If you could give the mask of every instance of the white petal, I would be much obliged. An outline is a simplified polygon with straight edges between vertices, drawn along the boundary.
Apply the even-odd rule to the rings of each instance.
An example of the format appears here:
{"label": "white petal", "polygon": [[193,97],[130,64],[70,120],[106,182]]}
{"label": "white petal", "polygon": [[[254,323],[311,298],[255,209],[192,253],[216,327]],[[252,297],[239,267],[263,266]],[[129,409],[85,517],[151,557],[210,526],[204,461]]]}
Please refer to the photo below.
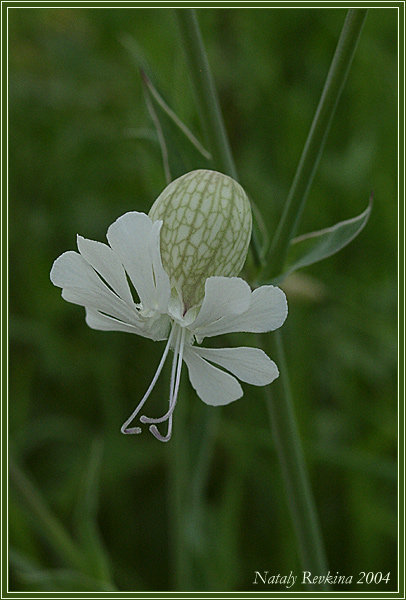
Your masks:
{"label": "white petal", "polygon": [[201,339],[227,333],[238,332],[247,332],[262,333],[272,331],[280,327],[284,322],[287,316],[288,311],[286,297],[284,293],[280,288],[272,286],[262,286],[252,292],[250,306],[244,313],[236,316],[225,316],[213,323],[209,323],[203,327],[198,331],[198,335]]}
{"label": "white petal", "polygon": [[235,277],[209,277],[205,283],[205,295],[198,315],[196,319],[189,328],[193,331],[197,331],[215,322],[226,315],[234,316],[243,313],[249,308],[251,292],[249,285],[243,279]]}
{"label": "white petal", "polygon": [[54,285],[62,288],[67,287],[82,287],[97,284],[98,277],[90,265],[75,251],[69,251],[64,253],[54,261],[50,274],[50,279]]}
{"label": "white petal", "polygon": [[235,378],[229,374],[211,365],[198,355],[192,346],[185,346],[184,359],[188,368],[190,382],[200,398],[207,404],[215,406],[224,405],[236,400],[242,396],[243,392],[241,386]]}
{"label": "white petal", "polygon": [[253,291],[250,307],[246,313],[240,317],[243,323],[245,317],[250,332],[261,333],[273,331],[281,327],[286,319],[288,313],[288,309],[286,297],[284,293],[280,288],[270,285],[260,287]]}
{"label": "white petal", "polygon": [[142,328],[138,326],[132,325],[118,320],[101,313],[98,310],[86,308],[86,322],[91,328],[99,330],[108,331],[120,331],[139,334],[139,335],[143,335]]}
{"label": "white petal", "polygon": [[212,349],[194,347],[194,351],[200,356],[226,369],[232,373],[242,381],[254,385],[262,386],[270,383],[279,376],[279,372],[275,363],[269,358],[265,352],[260,349],[247,347]]}
{"label": "white petal", "polygon": [[108,229],[107,236],[110,245],[120,258],[137,292],[144,307],[161,310],[163,312],[169,301],[170,291],[169,278],[162,266],[160,254],[160,222],[154,223],[145,213],[129,212],[118,218]]}
{"label": "white petal", "polygon": [[167,339],[170,326],[169,320],[166,316],[162,315],[160,319],[152,323],[149,321],[142,323],[141,321],[139,325],[125,323],[101,313],[96,310],[86,308],[86,321],[89,326],[94,329],[106,331],[119,331],[133,333],[158,341]]}
{"label": "white petal", "polygon": [[132,305],[133,301],[125,272],[123,266],[118,257],[108,245],[95,241],[84,238],[81,236],[77,236],[77,242],[79,251],[86,260],[99,274],[116,293],[120,297],[126,302]]}
{"label": "white petal", "polygon": [[149,251],[151,256],[153,268],[153,273],[156,290],[155,300],[156,304],[155,308],[161,312],[167,312],[167,309],[171,292],[170,280],[168,275],[162,266],[162,262],[160,248],[160,233],[163,223],[162,221],[158,221],[153,224],[151,237],[149,247]]}
{"label": "white petal", "polygon": [[79,254],[73,251],[62,254],[54,263],[51,272],[51,281],[57,286],[63,288],[62,297],[68,301],[86,307],[102,311],[120,320],[130,323],[137,324],[138,318],[135,305],[130,306],[122,300],[105,285],[87,261]]}

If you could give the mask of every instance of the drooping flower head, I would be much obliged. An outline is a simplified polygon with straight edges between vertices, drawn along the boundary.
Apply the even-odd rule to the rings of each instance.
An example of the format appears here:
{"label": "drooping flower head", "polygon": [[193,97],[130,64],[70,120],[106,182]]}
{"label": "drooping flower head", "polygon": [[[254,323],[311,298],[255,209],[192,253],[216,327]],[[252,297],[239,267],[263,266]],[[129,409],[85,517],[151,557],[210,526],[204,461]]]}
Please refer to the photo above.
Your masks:
{"label": "drooping flower head", "polygon": [[198,170],[187,174],[177,179],[167,186],[152,206],[149,215],[153,221],[162,220],[161,239],[161,255],[163,267],[170,277],[171,284],[176,290],[184,304],[185,310],[200,305],[203,299],[205,282],[210,276],[218,276],[231,277],[239,274],[246,259],[251,235],[252,223],[251,210],[249,201],[242,187],[231,178],[214,171]]}
{"label": "drooping flower head", "polygon": [[[243,393],[237,379],[255,385],[269,385],[278,375],[277,367],[262,350],[248,347],[211,349],[198,346],[204,338],[231,332],[266,332],[281,327],[287,315],[286,297],[278,287],[263,286],[253,291],[243,279],[237,277],[246,258],[252,227],[250,203],[242,187],[229,177],[213,171],[199,170],[187,174],[172,182],[157,199],[148,216],[143,213],[129,212],[118,218],[109,228],[107,234],[108,245],[78,237],[78,253],[73,251],[62,254],[55,262],[51,271],[51,281],[62,290],[62,298],[85,307],[87,324],[94,329],[132,332],[154,340],[167,340],[163,355],[150,386],[135,410],[121,428],[123,433],[141,433],[141,427],[128,427],[141,410],[158,379],[170,350],[174,351],[168,409],[164,416],[156,419],[141,415],[139,421],[148,425],[153,435],[162,441],[169,441],[172,431],[172,416],[177,401],[183,360],[187,366],[191,383],[201,399],[212,406],[226,404],[241,397]],[[168,421],[167,435],[161,435],[157,425]],[[133,285],[139,298],[133,298],[127,276]]]}

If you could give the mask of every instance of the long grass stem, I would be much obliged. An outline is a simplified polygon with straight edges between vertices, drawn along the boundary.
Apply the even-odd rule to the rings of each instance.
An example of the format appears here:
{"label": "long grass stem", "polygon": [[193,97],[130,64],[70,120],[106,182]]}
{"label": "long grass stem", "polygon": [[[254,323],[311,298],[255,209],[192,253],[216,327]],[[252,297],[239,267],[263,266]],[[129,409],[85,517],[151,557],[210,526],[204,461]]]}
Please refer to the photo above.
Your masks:
{"label": "long grass stem", "polygon": [[43,537],[63,562],[63,563],[81,572],[86,566],[86,561],[84,556],[60,522],[52,513],[39,492],[10,456],[9,465],[9,472],[10,482],[22,501],[28,514],[41,532]]}
{"label": "long grass stem", "polygon": [[[267,338],[266,343],[275,344],[270,353],[275,357],[281,372],[280,377],[268,392],[268,405],[274,437],[282,472],[287,497],[296,535],[298,548],[303,569],[313,572],[327,573],[327,563],[323,540],[311,490],[293,406],[281,334],[279,332]],[[335,110],[347,77],[367,13],[365,9],[349,9],[312,125],[297,169],[275,237],[267,253],[267,266],[261,279],[268,279],[278,274],[282,267],[290,241],[296,231],[324,146]]]}
{"label": "long grass stem", "polygon": [[[296,536],[301,565],[303,570],[323,575],[327,574],[328,568],[323,539],[319,524],[318,516],[311,489],[295,414],[288,375],[281,333],[280,331],[266,337],[267,351],[276,361],[280,370],[280,376],[272,385],[266,387],[267,403],[274,440],[278,456],[290,512]],[[322,589],[329,589],[329,585],[322,585]]]}
{"label": "long grass stem", "polygon": [[[212,158],[215,169],[230,176],[238,181],[238,174],[228,139],[217,92],[202,38],[195,10],[191,9],[175,9],[178,25],[193,87],[196,102],[200,115],[201,121]],[[253,260],[259,270],[262,263],[261,258],[263,254],[256,235],[252,235],[250,244]]]}
{"label": "long grass stem", "polygon": [[333,117],[351,65],[357,45],[367,14],[367,9],[350,9],[347,14],[337,46],[315,115],[290,189],[278,227],[272,242],[266,254],[267,258],[263,272],[259,278],[263,281],[269,280],[279,274],[282,268],[290,242],[295,233],[303,211],[308,193],[315,175]]}
{"label": "long grass stem", "polygon": [[195,94],[195,98],[201,118],[202,124],[213,160],[216,169],[236,179],[237,174],[221,112],[220,104],[201,35],[195,10],[190,9],[175,9],[184,49]]}
{"label": "long grass stem", "polygon": [[[321,532],[306,469],[291,396],[281,336],[273,337],[276,342],[274,354],[281,369],[281,376],[273,389],[277,394],[277,401],[268,400],[272,425],[289,505],[296,534],[299,554],[303,568],[320,574],[327,573],[327,564]],[[353,9],[348,12],[317,111],[301,158],[275,238],[267,253],[268,266],[264,271],[265,278],[277,274],[282,265],[289,244],[301,216],[308,191],[311,185],[337,104],[347,76],[367,12],[362,9]],[[177,9],[176,14],[198,106],[215,168],[237,179],[237,174],[222,117],[218,99],[199,28],[195,11],[188,9]]]}

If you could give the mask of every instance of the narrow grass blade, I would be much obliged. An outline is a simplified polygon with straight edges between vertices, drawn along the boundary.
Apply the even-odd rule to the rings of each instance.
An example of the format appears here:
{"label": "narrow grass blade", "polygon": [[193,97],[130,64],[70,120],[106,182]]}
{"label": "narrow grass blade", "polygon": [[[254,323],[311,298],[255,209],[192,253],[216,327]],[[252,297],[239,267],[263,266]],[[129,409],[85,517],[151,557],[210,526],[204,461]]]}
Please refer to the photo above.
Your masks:
{"label": "narrow grass blade", "polygon": [[164,170],[167,183],[189,171],[200,168],[205,169],[212,168],[211,161],[211,155],[203,146],[197,138],[181,120],[164,99],[153,82],[151,71],[135,40],[127,36],[121,40],[140,72],[147,109],[154,125],[161,150]]}
{"label": "narrow grass blade", "polygon": [[161,149],[167,183],[189,171],[201,168],[206,169],[210,167],[210,155],[195,137],[168,106],[159,94],[146,74],[141,69],[141,75],[144,89],[147,108],[156,129]]}
{"label": "narrow grass blade", "polygon": [[46,591],[51,592],[72,592],[76,591],[87,592],[95,592],[99,591],[103,592],[114,591],[108,583],[90,577],[76,570],[64,568],[46,569],[42,568],[23,553],[10,546],[9,551],[9,564],[17,580],[31,590],[42,592]]}
{"label": "narrow grass blade", "polygon": [[[264,348],[268,354],[274,358],[278,365],[281,374],[271,387],[267,386],[265,389],[272,430],[293,525],[296,537],[298,550],[303,570],[320,573],[327,573],[328,567],[320,525],[310,483],[295,414],[282,340],[281,332],[277,331],[267,338]],[[328,591],[329,585],[325,582],[319,589]],[[308,585],[311,590],[315,587]]]}
{"label": "narrow grass blade", "polygon": [[196,103],[199,109],[202,125],[204,129],[215,168],[224,173],[229,175],[237,180],[237,174],[222,116],[219,100],[203,43],[195,11],[190,9],[176,9],[176,13],[185,53],[194,90]]}
{"label": "narrow grass blade", "polygon": [[314,118],[287,198],[282,216],[272,243],[267,252],[267,265],[262,273],[261,280],[268,280],[278,275],[282,270],[291,239],[294,235],[300,220],[311,185],[318,166],[336,108],[347,78],[367,14],[367,9],[350,9],[348,12]]}
{"label": "narrow grass blade", "polygon": [[63,564],[79,570],[85,570],[87,566],[87,562],[81,551],[71,538],[69,534],[47,505],[39,492],[32,483],[14,461],[10,457],[9,468],[10,483],[17,494],[19,499],[24,505],[28,514],[41,537],[46,541],[59,557]]}
{"label": "narrow grass blade", "polygon": [[144,71],[141,71],[144,82],[156,104],[166,116],[167,118],[171,120],[174,126],[178,128],[205,160],[209,161],[212,159],[211,155],[202,145],[199,141],[179,118],[171,108],[166,103],[160,95]]}
{"label": "narrow grass blade", "polygon": [[[199,27],[196,11],[192,9],[175,9],[184,52],[189,68],[189,72],[194,94],[202,125],[212,158],[212,168],[230,176],[238,181],[238,174],[230,146],[221,110],[220,103]],[[260,246],[257,225],[261,218],[255,218],[254,223],[254,230],[250,245],[254,261],[258,269],[261,264],[262,250]]]}
{"label": "narrow grass blade", "polygon": [[[268,338],[275,344],[273,355],[280,369],[281,375],[273,385],[272,393],[276,392],[276,398],[268,397],[268,406],[287,497],[290,509],[303,569],[321,573],[327,571],[327,562],[323,540],[310,484],[295,416],[284,355],[281,333],[277,332]],[[301,217],[307,196],[313,180],[324,146],[335,110],[347,77],[367,13],[366,9],[349,9],[320,100],[288,197],[282,217],[272,244],[267,253],[267,264],[262,275],[263,280],[275,277],[282,269],[290,243]]]}

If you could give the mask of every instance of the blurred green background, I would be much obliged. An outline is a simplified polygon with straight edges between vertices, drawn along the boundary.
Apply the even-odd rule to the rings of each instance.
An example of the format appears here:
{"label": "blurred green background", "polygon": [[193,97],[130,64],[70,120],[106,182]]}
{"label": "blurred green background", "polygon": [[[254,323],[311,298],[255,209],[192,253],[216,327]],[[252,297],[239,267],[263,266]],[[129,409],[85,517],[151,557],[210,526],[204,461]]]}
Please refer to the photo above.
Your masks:
{"label": "blurred green background", "polygon": [[[9,8],[9,132],[10,454],[13,458],[9,508],[10,590],[139,590],[284,591],[283,586],[254,587],[254,571],[268,570],[270,574],[300,573],[294,537],[270,430],[266,406],[260,390],[246,385],[243,399],[224,408],[213,432],[213,450],[198,447],[206,408],[183,381],[187,401],[176,409],[172,442],[162,445],[147,432],[140,436],[121,436],[120,427],[143,394],[155,371],[164,345],[123,333],[93,331],[85,325],[83,309],[64,302],[48,278],[54,258],[75,246],[75,234],[103,241],[108,225],[127,210],[147,211],[165,184],[159,147],[145,106],[139,74],[121,40],[130,34],[148,61],[160,92],[189,128],[203,140],[173,9],[121,9]],[[324,228],[363,212],[373,189],[375,201],[371,219],[359,237],[341,253],[285,281],[290,311],[284,330],[288,363],[296,409],[332,572],[354,576],[353,584],[337,588],[341,591],[395,590],[397,582],[396,458],[397,452],[397,9],[371,9],[298,233]],[[272,237],[303,147],[346,13],[343,9],[201,9],[197,11],[241,182],[258,205]],[[360,571],[390,573],[389,584],[356,585]],[[160,415],[167,400],[167,373],[155,390],[150,406]],[[72,561],[49,534],[49,525],[74,541]],[[198,500],[197,461],[207,459],[208,473]],[[224,342],[255,344],[255,338],[237,335]]]}

